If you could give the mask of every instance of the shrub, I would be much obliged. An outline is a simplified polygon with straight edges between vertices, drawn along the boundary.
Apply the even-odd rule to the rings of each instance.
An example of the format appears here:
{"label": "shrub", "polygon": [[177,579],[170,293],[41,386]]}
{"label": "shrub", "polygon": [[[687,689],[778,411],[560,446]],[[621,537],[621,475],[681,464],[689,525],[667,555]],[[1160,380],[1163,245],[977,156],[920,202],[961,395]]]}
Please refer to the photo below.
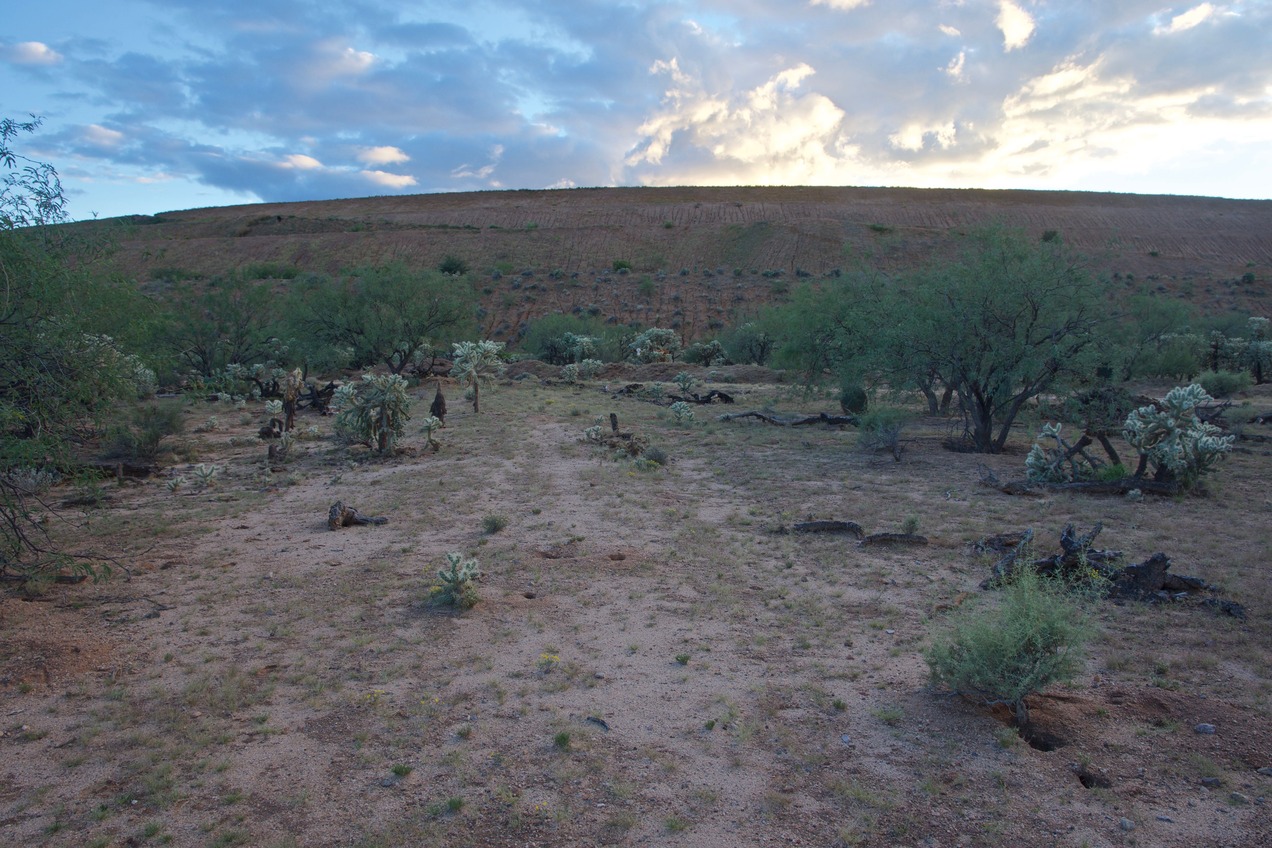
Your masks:
{"label": "shrub", "polygon": [[446,255],[438,266],[438,271],[443,274],[457,276],[462,276],[468,273],[469,269],[469,265],[462,259],[452,255]]}
{"label": "shrub", "polygon": [[411,399],[407,391],[407,381],[399,375],[364,374],[360,383],[341,386],[333,396],[332,407],[338,412],[335,424],[336,433],[347,441],[366,445],[379,454],[393,452],[397,440],[404,432],[405,423],[409,418]]}
{"label": "shrub", "polygon": [[933,684],[979,700],[986,705],[1005,704],[1013,710],[1018,726],[1029,722],[1025,698],[1056,682],[1070,680],[1082,667],[1083,650],[1090,635],[1090,626],[1082,606],[1058,584],[1052,583],[1030,569],[1020,569],[1003,589],[999,604],[990,612],[970,608],[958,614],[945,632],[937,636],[925,654]]}
{"label": "shrub", "polygon": [[728,358],[720,341],[715,340],[704,342],[697,342],[686,348],[682,356],[682,361],[691,364],[698,364],[713,367],[728,364]]}
{"label": "shrub", "polygon": [[144,404],[134,411],[129,424],[113,428],[110,433],[108,450],[111,456],[124,457],[137,461],[152,461],[157,455],[162,438],[181,433],[185,426],[180,402]]}
{"label": "shrub", "polygon": [[690,394],[698,380],[692,375],[686,372],[678,372],[672,380],[680,389],[683,394]]}
{"label": "shrub", "polygon": [[843,412],[847,414],[860,414],[866,412],[868,405],[868,396],[864,386],[854,381],[846,381],[841,385],[840,398],[840,405]]}
{"label": "shrub", "polygon": [[464,560],[458,552],[446,553],[449,568],[440,569],[437,573],[440,584],[433,587],[430,594],[432,602],[439,605],[453,606],[461,610],[471,609],[479,599],[474,581],[480,577],[478,563],[473,559]]}
{"label": "shrub", "polygon": [[694,421],[695,417],[695,413],[692,407],[687,403],[682,400],[672,404],[669,408],[677,423],[690,423]]}
{"label": "shrub", "polygon": [[508,518],[500,514],[488,514],[482,518],[482,526],[483,532],[489,535],[497,533],[504,529],[508,523]]}
{"label": "shrub", "polygon": [[1198,375],[1197,382],[1206,392],[1215,398],[1227,398],[1249,388],[1253,380],[1249,373],[1221,370],[1219,371],[1205,371]]}
{"label": "shrub", "polygon": [[578,374],[580,378],[587,380],[595,378],[600,371],[604,364],[601,360],[588,358],[583,360],[578,363]]}
{"label": "shrub", "polygon": [[901,436],[910,416],[905,410],[891,407],[878,407],[860,415],[858,419],[858,432],[857,449],[867,452],[885,450],[892,454],[895,460],[899,461],[902,449]]}

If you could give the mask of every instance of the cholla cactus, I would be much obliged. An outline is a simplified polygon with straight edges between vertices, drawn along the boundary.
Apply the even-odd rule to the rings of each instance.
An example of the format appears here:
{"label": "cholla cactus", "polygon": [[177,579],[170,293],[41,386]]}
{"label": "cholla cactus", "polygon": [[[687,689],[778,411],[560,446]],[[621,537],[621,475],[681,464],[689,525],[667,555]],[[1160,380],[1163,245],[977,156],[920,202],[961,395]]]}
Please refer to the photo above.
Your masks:
{"label": "cholla cactus", "polygon": [[1200,385],[1173,388],[1161,403],[1161,408],[1154,406],[1142,407],[1129,414],[1124,426],[1124,437],[1142,456],[1135,476],[1142,476],[1151,464],[1157,479],[1177,482],[1185,489],[1193,487],[1202,475],[1212,469],[1231,449],[1235,437],[1222,435],[1219,428],[1203,421],[1197,416],[1196,408],[1214,400]]}
{"label": "cholla cactus", "polygon": [[265,413],[272,417],[276,417],[282,415],[283,411],[283,402],[280,400],[270,400],[265,402]]}
{"label": "cholla cactus", "polygon": [[669,408],[677,423],[689,423],[693,421],[695,417],[694,411],[690,405],[682,400],[672,404]]}
{"label": "cholla cactus", "polygon": [[563,380],[568,383],[573,384],[578,381],[580,374],[579,364],[572,363],[566,365],[562,368],[561,375]]}
{"label": "cholla cactus", "polygon": [[584,439],[589,442],[593,442],[597,443],[601,442],[603,429],[600,424],[588,427],[583,431]]}
{"label": "cholla cactus", "polygon": [[441,583],[432,589],[432,599],[436,604],[454,606],[462,610],[469,609],[477,603],[478,597],[474,581],[480,577],[478,563],[473,559],[463,560],[460,553],[452,552],[446,554],[449,566],[438,571],[437,576]]}
{"label": "cholla cactus", "polygon": [[601,360],[589,358],[586,358],[578,363],[578,371],[579,375],[582,379],[589,380],[595,378],[600,371],[604,364]]}
{"label": "cholla cactus", "polygon": [[440,444],[435,437],[435,434],[444,427],[443,422],[435,416],[430,415],[423,422],[422,432],[425,438],[427,447],[436,453],[440,448]]}
{"label": "cholla cactus", "polygon": [[193,467],[191,472],[194,478],[194,484],[196,491],[201,491],[212,485],[219,473],[219,467],[201,463]]}
{"label": "cholla cactus", "polygon": [[689,394],[697,382],[696,378],[686,372],[680,372],[672,379],[684,394]]}
{"label": "cholla cactus", "polygon": [[[1069,457],[1070,447],[1061,435],[1061,424],[1043,424],[1041,432],[1026,459],[1026,478],[1033,482],[1046,482],[1050,483],[1069,482],[1087,479],[1092,476],[1093,470],[1090,465],[1076,456]],[[1043,447],[1043,441],[1054,441],[1055,446],[1051,448]],[[1066,460],[1070,463],[1070,471],[1065,471]]]}
{"label": "cholla cactus", "polygon": [[662,328],[651,328],[641,333],[629,343],[629,359],[642,363],[665,362],[673,361],[681,351],[683,343],[678,333],[673,330]]}
{"label": "cholla cactus", "polygon": [[399,375],[364,374],[360,383],[341,386],[334,394],[332,404],[338,411],[335,427],[338,434],[349,441],[366,445],[379,454],[393,452],[396,441],[404,433],[405,421],[409,420],[410,397],[407,391],[407,381]]}
{"label": "cholla cactus", "polygon": [[471,389],[474,412],[479,413],[481,383],[502,373],[503,367],[500,355],[504,347],[504,343],[487,340],[459,342],[455,344],[453,350],[453,362],[450,376]]}

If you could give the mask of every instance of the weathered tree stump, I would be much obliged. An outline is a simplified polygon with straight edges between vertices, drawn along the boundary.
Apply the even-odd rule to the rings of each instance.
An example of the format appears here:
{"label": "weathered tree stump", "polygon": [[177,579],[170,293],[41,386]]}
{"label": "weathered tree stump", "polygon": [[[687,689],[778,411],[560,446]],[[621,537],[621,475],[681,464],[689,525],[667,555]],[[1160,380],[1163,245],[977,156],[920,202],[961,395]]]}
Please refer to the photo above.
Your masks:
{"label": "weathered tree stump", "polygon": [[362,515],[356,508],[344,506],[343,502],[338,501],[330,507],[328,519],[328,526],[330,530],[337,530],[347,526],[360,525],[381,525],[388,522],[388,517],[370,517]]}

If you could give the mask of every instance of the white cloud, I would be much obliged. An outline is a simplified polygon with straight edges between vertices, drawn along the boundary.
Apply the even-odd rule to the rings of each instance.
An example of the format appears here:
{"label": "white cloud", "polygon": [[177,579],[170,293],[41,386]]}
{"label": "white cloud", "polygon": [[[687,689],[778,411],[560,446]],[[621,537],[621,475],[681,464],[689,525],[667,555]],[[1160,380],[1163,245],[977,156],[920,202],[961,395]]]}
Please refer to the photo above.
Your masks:
{"label": "white cloud", "polygon": [[109,129],[96,124],[91,124],[84,129],[83,138],[87,143],[102,147],[117,147],[122,144],[125,138],[124,134],[118,131]]}
{"label": "white cloud", "polygon": [[811,6],[823,5],[840,10],[850,10],[870,4],[871,0],[811,0]]}
{"label": "white cloud", "polygon": [[376,147],[363,148],[357,153],[356,158],[365,164],[372,165],[401,164],[410,161],[410,156],[399,148],[391,146],[378,146]]}
{"label": "white cloud", "polygon": [[491,162],[486,165],[476,168],[467,163],[462,164],[451,170],[451,176],[457,179],[471,178],[482,179],[487,179],[494,173],[504,153],[504,145],[495,145],[491,150]]}
{"label": "white cloud", "polygon": [[4,49],[3,53],[13,64],[42,66],[56,64],[63,60],[63,56],[42,42],[34,41],[16,43]]}
{"label": "white cloud", "polygon": [[924,126],[920,124],[911,124],[889,137],[889,143],[896,149],[915,152],[922,150],[930,144],[934,144],[942,149],[947,149],[954,146],[957,140],[957,131],[953,120],[940,125],[930,126]]}
{"label": "white cloud", "polygon": [[962,51],[942,70],[948,75],[956,80],[960,80],[965,79],[965,73],[966,51]]}
{"label": "white cloud", "polygon": [[1155,34],[1179,33],[1193,28],[1199,25],[1216,14],[1216,9],[1211,3],[1206,2],[1172,18],[1168,26],[1155,28]]}
{"label": "white cloud", "polygon": [[394,174],[379,170],[364,170],[359,173],[369,181],[377,185],[389,188],[400,189],[416,185],[417,181],[414,176]]}
{"label": "white cloud", "polygon": [[281,166],[288,169],[307,170],[319,170],[324,167],[320,161],[310,156],[303,154],[291,154],[284,157]]}
{"label": "white cloud", "polygon": [[998,17],[995,22],[1003,34],[1005,51],[1008,52],[1025,46],[1031,38],[1035,30],[1035,22],[1031,15],[1019,6],[1009,0],[1000,0]]}
{"label": "white cloud", "polygon": [[938,29],[944,34],[951,37],[961,37],[962,33],[959,29],[951,25],[941,24]]}
{"label": "white cloud", "polygon": [[[823,181],[835,170],[837,157],[853,153],[842,146],[839,137],[845,114],[832,100],[818,93],[802,93],[797,89],[816,72],[807,63],[779,72],[757,88],[734,95],[706,92],[701,82],[683,73],[675,59],[657,63],[650,71],[667,75],[671,83],[664,96],[663,107],[637,129],[642,139],[626,157],[627,167],[657,166],[674,153],[695,149],[708,151],[736,180],[752,183],[794,183]],[[694,176],[693,180],[719,181],[714,177]]]}

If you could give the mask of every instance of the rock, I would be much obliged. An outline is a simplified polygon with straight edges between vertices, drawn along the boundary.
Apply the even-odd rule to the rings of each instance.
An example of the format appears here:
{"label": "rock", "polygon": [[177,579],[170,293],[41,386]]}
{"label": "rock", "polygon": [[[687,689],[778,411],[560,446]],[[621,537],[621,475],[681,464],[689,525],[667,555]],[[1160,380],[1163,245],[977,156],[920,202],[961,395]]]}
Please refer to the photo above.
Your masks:
{"label": "rock", "polygon": [[1216,725],[1205,723],[1197,724],[1194,729],[1197,734],[1208,735],[1212,735],[1216,733]]}
{"label": "rock", "polygon": [[850,745],[852,741],[850,734],[841,734],[840,741],[845,745]]}
{"label": "rock", "polygon": [[1168,823],[1173,823],[1174,819],[1169,816],[1163,815],[1156,816],[1156,820],[1161,822]]}
{"label": "rock", "polygon": [[1119,819],[1119,825],[1122,830],[1128,832],[1135,830],[1136,826],[1135,822],[1127,818],[1123,817]]}
{"label": "rock", "polygon": [[1249,797],[1240,792],[1232,791],[1229,797],[1232,803],[1239,805],[1249,804],[1251,800]]}
{"label": "rock", "polygon": [[1210,788],[1215,788],[1222,785],[1222,779],[1215,777],[1203,777],[1200,781],[1201,785]]}
{"label": "rock", "polygon": [[1272,767],[1263,767],[1258,769],[1257,768],[1257,773],[1261,775],[1268,776],[1272,776]]}

